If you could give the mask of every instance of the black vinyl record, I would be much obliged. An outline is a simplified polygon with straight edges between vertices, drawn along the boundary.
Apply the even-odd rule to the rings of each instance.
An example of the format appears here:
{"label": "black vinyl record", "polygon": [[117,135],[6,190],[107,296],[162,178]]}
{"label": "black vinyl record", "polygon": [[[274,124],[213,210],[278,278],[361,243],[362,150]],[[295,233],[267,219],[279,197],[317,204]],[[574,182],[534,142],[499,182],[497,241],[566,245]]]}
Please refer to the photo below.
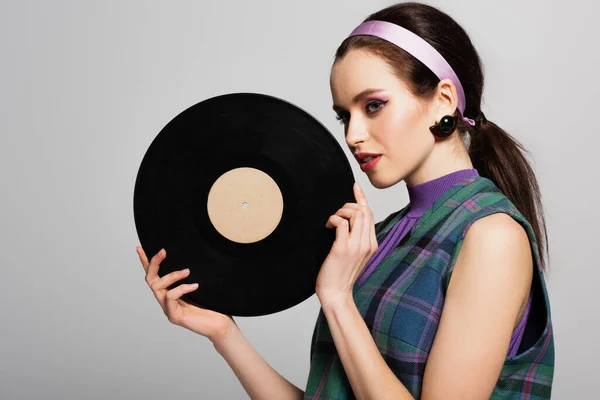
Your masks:
{"label": "black vinyl record", "polygon": [[[211,98],[194,105],[179,114],[165,126],[152,142],[141,163],[135,183],[133,206],[135,223],[140,243],[149,259],[163,247],[168,254],[158,270],[161,277],[173,271],[189,268],[191,273],[170,288],[186,283],[199,283],[198,289],[181,297],[188,303],[233,316],[259,316],[281,311],[298,304],[314,294],[317,274],[335,239],[335,229],[325,228],[326,220],[347,202],[355,202],[352,186],[354,179],[348,160],[338,142],[324,126],[306,112],[290,103],[268,95],[251,93],[234,93]],[[218,180],[230,171],[248,173],[269,183],[259,189],[246,179],[239,195],[253,200],[238,206],[252,210],[254,203],[277,224],[266,237],[250,242],[241,242],[227,237],[213,223],[218,213],[230,232],[239,228],[235,221],[246,221],[236,234],[246,235],[252,223],[244,217],[246,209],[217,208],[239,198],[226,195],[237,188],[235,184],[221,184],[220,198],[210,196]],[[279,192],[283,203],[264,199],[263,195],[277,200]],[[218,210],[211,216],[208,203]],[[236,175],[241,180],[247,175]]]}

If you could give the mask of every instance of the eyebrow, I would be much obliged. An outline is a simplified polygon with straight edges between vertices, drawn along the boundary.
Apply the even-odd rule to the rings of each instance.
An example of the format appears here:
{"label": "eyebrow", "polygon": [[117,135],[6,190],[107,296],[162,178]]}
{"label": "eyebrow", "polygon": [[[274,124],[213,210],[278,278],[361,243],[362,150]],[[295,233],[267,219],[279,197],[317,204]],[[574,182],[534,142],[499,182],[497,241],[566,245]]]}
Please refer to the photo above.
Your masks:
{"label": "eyebrow", "polygon": [[[353,104],[354,104],[358,102],[367,95],[382,91],[385,89],[379,89],[371,88],[363,91],[357,95],[352,99]],[[336,111],[340,111],[344,110],[344,108],[336,104],[333,105],[333,110]]]}

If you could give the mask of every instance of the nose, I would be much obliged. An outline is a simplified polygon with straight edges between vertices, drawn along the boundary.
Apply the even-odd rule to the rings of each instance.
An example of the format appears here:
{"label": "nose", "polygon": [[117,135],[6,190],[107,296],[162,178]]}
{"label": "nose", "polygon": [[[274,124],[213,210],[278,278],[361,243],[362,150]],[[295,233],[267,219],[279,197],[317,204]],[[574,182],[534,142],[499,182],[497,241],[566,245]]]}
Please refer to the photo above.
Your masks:
{"label": "nose", "polygon": [[358,145],[365,142],[368,138],[368,131],[366,125],[358,118],[351,118],[347,126],[345,138],[347,144],[350,148],[354,148]]}

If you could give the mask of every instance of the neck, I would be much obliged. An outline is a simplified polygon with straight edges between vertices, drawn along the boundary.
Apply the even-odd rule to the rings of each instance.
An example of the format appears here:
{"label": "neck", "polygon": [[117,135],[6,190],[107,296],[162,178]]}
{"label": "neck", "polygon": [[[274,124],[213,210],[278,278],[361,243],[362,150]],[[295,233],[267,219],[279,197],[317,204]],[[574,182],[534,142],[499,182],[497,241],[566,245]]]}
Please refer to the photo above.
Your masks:
{"label": "neck", "polygon": [[463,141],[456,131],[452,136],[446,139],[438,141],[434,144],[433,149],[425,160],[411,173],[404,179],[405,183],[410,186],[421,184],[460,170],[470,169],[474,168]]}
{"label": "neck", "polygon": [[436,199],[452,186],[463,179],[479,175],[477,169],[465,169],[450,173],[438,178],[428,181],[424,183],[412,186],[407,186],[411,206],[407,214],[408,217],[419,217],[434,203]]}

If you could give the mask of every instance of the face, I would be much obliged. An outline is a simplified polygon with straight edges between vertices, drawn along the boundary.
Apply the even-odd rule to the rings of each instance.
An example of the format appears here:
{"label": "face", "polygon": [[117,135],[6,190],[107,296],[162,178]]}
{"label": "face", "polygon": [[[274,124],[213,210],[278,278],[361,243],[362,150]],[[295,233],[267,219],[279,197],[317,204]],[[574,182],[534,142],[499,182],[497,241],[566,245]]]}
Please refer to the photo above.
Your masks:
{"label": "face", "polygon": [[351,152],[357,157],[362,169],[367,175],[371,183],[378,188],[387,188],[415,173],[431,154],[436,140],[428,129],[436,121],[428,102],[415,98],[382,58],[360,49],[350,51],[332,67],[330,80],[334,109],[338,118],[344,127],[346,142]]}

